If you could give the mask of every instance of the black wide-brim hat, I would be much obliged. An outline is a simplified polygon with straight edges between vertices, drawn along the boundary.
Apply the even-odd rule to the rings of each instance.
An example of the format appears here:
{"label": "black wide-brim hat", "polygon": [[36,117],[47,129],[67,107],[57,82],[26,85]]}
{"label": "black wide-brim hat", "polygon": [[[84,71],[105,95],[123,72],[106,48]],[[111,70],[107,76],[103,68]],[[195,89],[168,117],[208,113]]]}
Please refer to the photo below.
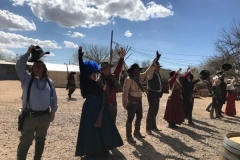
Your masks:
{"label": "black wide-brim hat", "polygon": [[200,73],[201,76],[202,74],[202,79],[205,80],[210,76],[210,72],[207,70],[202,70]]}
{"label": "black wide-brim hat", "polygon": [[131,73],[134,69],[138,68],[140,71],[144,68],[140,68],[138,64],[136,63],[134,63],[134,64],[130,66],[130,68],[126,71],[129,73]]}
{"label": "black wide-brim hat", "polygon": [[40,58],[46,54],[50,54],[50,52],[49,51],[45,52],[43,51],[41,47],[37,45],[38,46],[36,46],[32,49],[31,56],[28,60],[28,62],[35,62],[39,60]]}
{"label": "black wide-brim hat", "polygon": [[232,65],[227,63],[222,65],[222,69],[225,71],[227,71],[231,69],[232,69]]}

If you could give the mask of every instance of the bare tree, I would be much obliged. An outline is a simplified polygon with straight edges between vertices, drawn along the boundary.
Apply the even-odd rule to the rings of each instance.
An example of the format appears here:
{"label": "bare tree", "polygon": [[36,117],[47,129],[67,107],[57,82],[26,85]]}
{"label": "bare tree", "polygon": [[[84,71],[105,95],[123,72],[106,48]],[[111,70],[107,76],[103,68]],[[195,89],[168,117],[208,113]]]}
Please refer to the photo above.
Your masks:
{"label": "bare tree", "polygon": [[0,60],[4,60],[10,62],[15,62],[19,59],[20,55],[18,54],[17,54],[13,56],[7,55],[0,52]]}
{"label": "bare tree", "polygon": [[3,53],[1,51],[0,53],[0,60],[5,60],[5,57]]}
{"label": "bare tree", "polygon": [[[83,47],[84,55],[84,57],[83,58],[87,60],[91,60],[97,62],[99,64],[103,62],[104,61],[108,61],[109,59],[110,54],[109,53],[109,48],[108,46],[93,44],[84,44],[84,42],[81,46]],[[78,53],[76,53],[72,55],[72,62],[75,64],[79,63],[78,62]]]}
{"label": "bare tree", "polygon": [[232,69],[227,72],[227,76],[229,77],[236,76],[234,77],[239,77],[238,73],[237,75],[235,71],[236,70],[240,70],[240,22],[238,23],[234,20],[229,29],[224,29],[220,32],[220,36],[217,39],[214,44],[216,53],[211,57],[210,58],[205,60],[205,62],[201,65],[205,67],[205,69],[209,70],[211,74],[216,74],[217,69],[218,71],[222,70],[222,65],[226,63],[227,63],[232,65]]}

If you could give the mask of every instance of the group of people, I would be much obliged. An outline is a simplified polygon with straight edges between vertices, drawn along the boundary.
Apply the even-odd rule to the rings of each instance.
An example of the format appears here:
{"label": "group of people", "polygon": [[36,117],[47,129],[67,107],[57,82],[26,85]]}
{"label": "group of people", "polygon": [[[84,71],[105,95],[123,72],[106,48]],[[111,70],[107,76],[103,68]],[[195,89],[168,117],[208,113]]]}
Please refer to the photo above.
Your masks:
{"label": "group of people", "polygon": [[[152,131],[160,131],[156,122],[156,117],[158,113],[160,100],[163,94],[160,71],[159,57],[155,58],[150,66],[143,72],[137,63],[133,63],[127,71],[129,76],[125,80],[122,88],[118,81],[124,62],[125,51],[122,47],[119,52],[120,60],[112,73],[113,65],[106,62],[101,63],[100,65],[93,61],[83,60],[84,53],[81,46],[78,48],[78,56],[80,72],[80,85],[81,95],[85,100],[83,104],[76,146],[75,156],[85,156],[93,158],[98,157],[106,158],[110,153],[109,151],[124,144],[116,126],[117,108],[117,93],[122,93],[122,106],[127,110],[126,133],[126,138],[129,143],[136,143],[134,138],[146,138],[140,132],[142,117],[143,119],[142,96],[145,91],[141,83],[146,80],[148,81],[147,92],[147,96],[149,107],[146,119],[146,134],[153,135]],[[26,72],[26,65],[27,59],[35,46],[31,45],[26,54],[22,55],[17,62],[16,66],[16,70],[18,74],[22,85],[23,93],[23,109],[29,111],[24,123],[17,152],[17,160],[25,160],[30,146],[35,138],[35,151],[34,160],[40,160],[44,149],[45,140],[50,122],[53,121],[58,107],[57,102],[57,97],[53,81],[48,77],[46,65],[40,59],[34,62],[31,73]],[[193,81],[194,78],[192,73],[195,69],[188,68],[184,75],[180,75],[181,67],[176,71],[172,71],[168,80],[169,90],[168,98],[165,111],[164,118],[168,123],[169,128],[178,128],[177,124],[183,123],[186,117],[189,124],[194,124],[192,120],[192,113],[194,100],[193,95],[194,84],[203,81],[201,75],[198,79]],[[71,98],[71,94],[75,91],[76,86],[73,72],[68,75],[68,82],[67,89],[69,89],[68,97]],[[214,93],[213,98],[218,96],[217,83],[211,89]],[[219,102],[219,98],[211,104],[214,109]],[[133,134],[132,131],[134,117],[135,119]],[[29,88],[29,82],[33,82],[30,90]],[[227,97],[231,97],[230,91]],[[232,112],[229,108],[227,113]],[[230,101],[226,103],[231,105]]]}
{"label": "group of people", "polygon": [[[227,84],[224,80],[225,74],[223,74],[223,75],[215,79],[213,83],[212,87],[210,87],[209,92],[212,97],[212,101],[206,109],[209,113],[210,111],[210,118],[214,119],[214,118],[220,118],[225,117],[221,114],[224,113],[229,116],[235,116],[236,114],[235,100],[236,98],[235,89],[234,84],[235,80],[234,76],[232,79],[227,79]],[[226,103],[225,111],[222,111],[222,108],[225,103]],[[214,116],[214,111],[215,113],[215,117]]]}

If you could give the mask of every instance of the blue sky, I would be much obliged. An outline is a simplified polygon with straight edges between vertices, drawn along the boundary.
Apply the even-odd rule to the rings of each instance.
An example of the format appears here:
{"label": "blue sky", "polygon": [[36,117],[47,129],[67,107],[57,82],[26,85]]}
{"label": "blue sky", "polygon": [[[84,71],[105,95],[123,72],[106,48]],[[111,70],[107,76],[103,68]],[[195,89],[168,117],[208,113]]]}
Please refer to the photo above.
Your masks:
{"label": "blue sky", "polygon": [[131,55],[126,61],[129,66],[135,62],[139,63],[144,60],[152,60],[155,56],[156,49],[162,54],[160,61],[161,65],[165,68],[175,70],[180,67],[185,68],[189,65],[198,65],[205,59],[214,54],[214,41],[218,38],[222,28],[229,28],[234,19],[239,23],[240,17],[240,0],[174,0],[170,1],[162,0],[151,1],[145,0],[64,0],[1,0],[0,11],[0,52],[8,55],[21,54],[25,53],[30,44],[39,45],[46,51],[50,51],[52,56],[46,57],[46,62],[62,64],[72,60],[72,54],[77,51],[77,46],[83,43],[88,44],[110,45],[110,37],[112,29],[114,33],[113,41],[125,46],[133,47],[130,51]]}

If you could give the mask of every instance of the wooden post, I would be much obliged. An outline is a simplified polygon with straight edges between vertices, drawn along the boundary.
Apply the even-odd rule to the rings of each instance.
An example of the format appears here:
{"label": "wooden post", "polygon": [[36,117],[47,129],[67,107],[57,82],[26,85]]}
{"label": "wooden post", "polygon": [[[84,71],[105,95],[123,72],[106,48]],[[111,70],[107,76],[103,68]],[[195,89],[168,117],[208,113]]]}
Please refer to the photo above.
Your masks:
{"label": "wooden post", "polygon": [[113,30],[111,31],[111,35],[110,48],[110,57],[109,62],[111,65],[112,61],[112,48],[113,34]]}

